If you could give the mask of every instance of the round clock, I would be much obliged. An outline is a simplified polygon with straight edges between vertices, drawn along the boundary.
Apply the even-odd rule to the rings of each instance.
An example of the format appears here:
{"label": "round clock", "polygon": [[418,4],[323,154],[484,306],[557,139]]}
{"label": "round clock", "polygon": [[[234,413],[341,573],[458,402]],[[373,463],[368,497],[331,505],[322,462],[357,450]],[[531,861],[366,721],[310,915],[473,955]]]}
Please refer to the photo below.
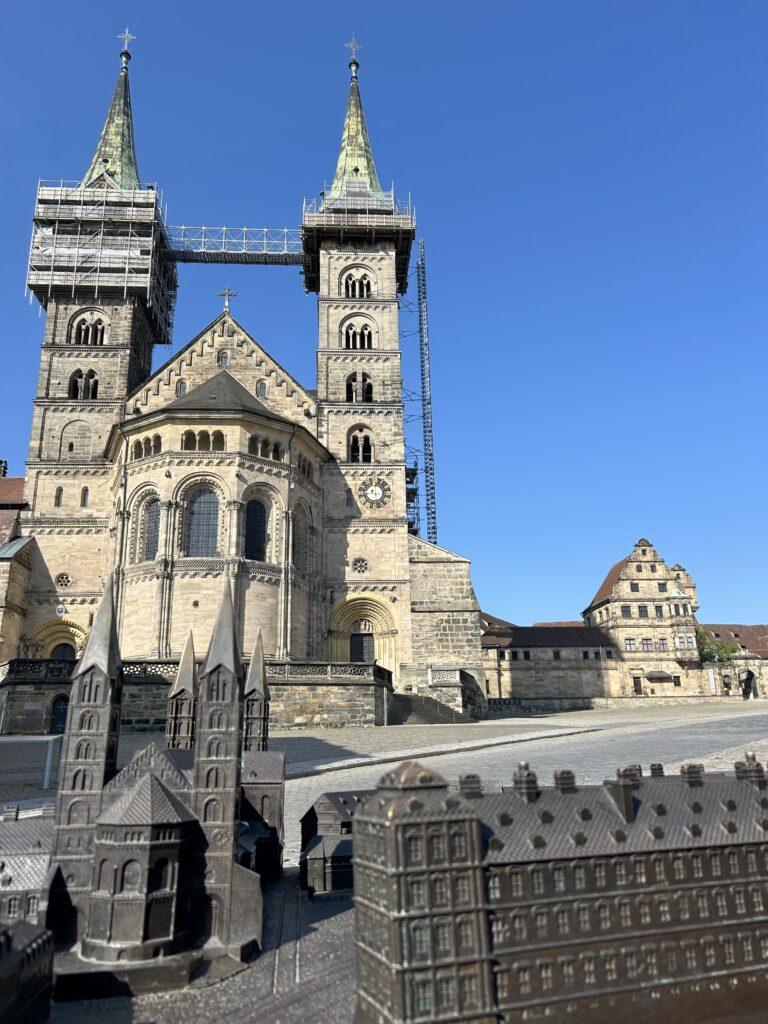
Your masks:
{"label": "round clock", "polygon": [[382,479],[370,479],[362,481],[359,490],[359,495],[363,503],[370,508],[379,508],[385,505],[391,496],[391,489],[388,483]]}

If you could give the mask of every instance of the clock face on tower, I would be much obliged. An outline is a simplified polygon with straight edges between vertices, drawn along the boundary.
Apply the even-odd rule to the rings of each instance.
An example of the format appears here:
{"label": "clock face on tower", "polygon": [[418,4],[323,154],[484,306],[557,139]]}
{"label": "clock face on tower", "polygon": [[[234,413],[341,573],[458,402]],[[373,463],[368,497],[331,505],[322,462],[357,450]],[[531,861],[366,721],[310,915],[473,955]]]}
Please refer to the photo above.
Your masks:
{"label": "clock face on tower", "polygon": [[391,489],[389,485],[385,480],[378,478],[370,478],[361,482],[358,493],[363,503],[370,508],[379,508],[385,505],[388,501],[391,495]]}

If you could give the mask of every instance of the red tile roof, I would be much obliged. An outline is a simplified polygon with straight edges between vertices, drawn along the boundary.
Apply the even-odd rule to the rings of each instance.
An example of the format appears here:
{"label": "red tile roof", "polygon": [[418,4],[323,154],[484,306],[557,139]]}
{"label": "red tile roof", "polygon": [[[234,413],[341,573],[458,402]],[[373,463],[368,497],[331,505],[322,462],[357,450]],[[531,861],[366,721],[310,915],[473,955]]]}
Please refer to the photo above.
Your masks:
{"label": "red tile roof", "polygon": [[24,504],[23,494],[25,481],[24,477],[0,477],[0,507],[5,506],[14,506],[18,507]]}
{"label": "red tile roof", "polygon": [[628,561],[629,556],[627,556],[612,566],[586,610],[588,610],[608,599],[611,595],[615,586],[619,579],[622,572]]}
{"label": "red tile roof", "polygon": [[768,657],[768,624],[747,625],[743,624],[702,624],[701,627],[713,638],[729,644],[737,644],[746,647],[748,651],[761,657]]}

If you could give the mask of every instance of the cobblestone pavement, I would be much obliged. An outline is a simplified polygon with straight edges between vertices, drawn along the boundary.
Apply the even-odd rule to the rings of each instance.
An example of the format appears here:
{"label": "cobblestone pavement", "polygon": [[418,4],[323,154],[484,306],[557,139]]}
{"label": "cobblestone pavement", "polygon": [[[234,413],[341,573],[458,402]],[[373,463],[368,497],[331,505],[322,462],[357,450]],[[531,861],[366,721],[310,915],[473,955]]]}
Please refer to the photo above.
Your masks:
{"label": "cobblestone pavement", "polygon": [[[348,900],[307,902],[296,888],[296,867],[289,867],[281,884],[266,891],[265,904],[264,952],[259,959],[231,976],[210,984],[212,975],[193,984],[187,991],[117,1000],[56,1005],[51,1024],[176,1024],[185,1019],[196,1024],[211,1024],[225,1019],[233,1024],[304,1024],[309,1020],[321,1020],[325,1024],[353,1024],[355,979],[352,906]],[[589,720],[578,715],[578,725],[603,726],[597,731],[537,739],[536,731],[551,733],[553,724],[574,725],[573,716],[552,716],[546,720],[528,720],[532,726],[522,743],[422,758],[451,779],[473,770],[485,777],[508,781],[518,759],[525,758],[546,782],[556,767],[572,767],[581,781],[595,781],[612,774],[618,764],[661,762],[671,771],[687,760],[703,761],[708,769],[723,770],[750,748],[768,756],[768,706],[741,705],[731,711],[685,708],[683,714],[669,708],[605,718],[603,712]],[[287,782],[286,820],[293,823],[323,790],[373,787],[382,773],[382,767],[369,765]],[[393,749],[393,730],[376,730],[390,735],[385,749]],[[422,730],[413,729],[402,738],[421,736]],[[354,740],[346,736],[347,750]],[[295,838],[290,853],[296,855]]]}

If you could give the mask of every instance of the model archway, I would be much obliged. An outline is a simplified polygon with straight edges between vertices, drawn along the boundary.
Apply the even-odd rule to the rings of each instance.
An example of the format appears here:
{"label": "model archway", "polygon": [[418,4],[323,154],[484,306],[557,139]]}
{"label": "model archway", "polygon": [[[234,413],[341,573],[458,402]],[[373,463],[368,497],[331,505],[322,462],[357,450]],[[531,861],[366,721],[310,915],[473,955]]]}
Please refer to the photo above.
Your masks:
{"label": "model archway", "polygon": [[331,661],[345,662],[354,661],[374,661],[393,672],[397,669],[397,631],[389,608],[376,598],[359,596],[348,599],[333,612],[329,630],[329,655]]}

